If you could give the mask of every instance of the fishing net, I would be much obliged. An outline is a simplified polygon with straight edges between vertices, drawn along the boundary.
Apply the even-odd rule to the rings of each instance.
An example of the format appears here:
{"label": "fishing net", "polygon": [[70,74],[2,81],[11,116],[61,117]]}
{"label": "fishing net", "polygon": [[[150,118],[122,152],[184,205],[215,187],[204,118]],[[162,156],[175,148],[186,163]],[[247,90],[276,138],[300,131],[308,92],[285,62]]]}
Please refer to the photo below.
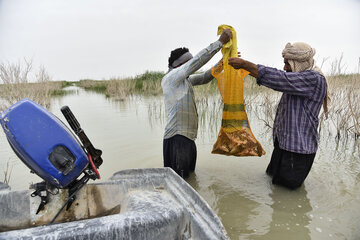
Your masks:
{"label": "fishing net", "polygon": [[222,33],[223,30],[228,29],[232,30],[232,39],[222,47],[223,61],[212,69],[212,74],[218,81],[218,87],[224,103],[221,128],[216,142],[213,147],[212,153],[239,156],[260,156],[265,154],[265,152],[261,145],[256,139],[252,133],[246,113],[244,103],[243,89],[244,87],[244,78],[250,73],[242,69],[235,69],[228,64],[228,57],[237,57],[237,50],[236,31],[231,26],[225,25],[218,26],[218,35]]}

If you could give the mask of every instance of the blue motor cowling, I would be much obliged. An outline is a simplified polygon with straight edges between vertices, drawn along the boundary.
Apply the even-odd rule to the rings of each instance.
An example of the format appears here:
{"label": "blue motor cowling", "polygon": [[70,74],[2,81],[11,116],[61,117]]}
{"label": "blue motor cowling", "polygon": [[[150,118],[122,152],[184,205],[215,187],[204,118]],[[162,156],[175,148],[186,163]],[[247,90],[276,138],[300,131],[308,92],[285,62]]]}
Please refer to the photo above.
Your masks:
{"label": "blue motor cowling", "polygon": [[23,162],[35,173],[45,180],[58,188],[65,188],[81,174],[87,166],[89,162],[88,158],[82,147],[75,137],[70,131],[58,118],[36,103],[28,99],[23,99],[4,111],[1,115],[0,121],[9,142],[14,151]]}
{"label": "blue motor cowling", "polygon": [[[48,193],[57,194],[56,189],[65,188],[69,190],[69,196],[65,203],[58,213],[51,222],[52,224],[58,215],[66,204],[68,210],[76,197],[76,194],[87,182],[90,179],[94,180],[101,177],[97,170],[103,161],[101,157],[102,151],[95,148],[89,140],[75,117],[69,107],[65,106],[60,109],[76,136],[55,116],[38,104],[28,99],[23,99],[10,107],[1,114],[0,121],[11,147],[17,155],[31,170],[34,173],[41,177],[45,181],[30,185],[35,191],[30,195],[33,197],[40,196],[42,200],[36,213],[42,211],[49,200]],[[78,141],[77,136],[82,144]],[[78,178],[83,173],[80,179]]]}

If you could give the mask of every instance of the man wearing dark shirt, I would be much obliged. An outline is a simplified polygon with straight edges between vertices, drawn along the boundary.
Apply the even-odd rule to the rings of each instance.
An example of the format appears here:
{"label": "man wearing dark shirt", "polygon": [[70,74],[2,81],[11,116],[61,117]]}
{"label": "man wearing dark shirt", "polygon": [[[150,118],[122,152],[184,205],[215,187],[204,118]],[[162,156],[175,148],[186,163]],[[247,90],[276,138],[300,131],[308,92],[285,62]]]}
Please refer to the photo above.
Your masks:
{"label": "man wearing dark shirt", "polygon": [[240,58],[229,58],[229,64],[236,69],[242,68],[250,72],[250,75],[257,79],[257,83],[283,93],[276,112],[273,129],[273,134],[274,148],[271,159],[266,171],[272,178],[273,184],[281,185],[291,189],[295,189],[301,186],[308,174],[313,163],[318,146],[318,133],[317,129],[319,124],[318,115],[323,104],[325,113],[327,115],[327,84],[324,75],[319,68],[315,65],[313,57],[316,51],[305,43],[296,43],[292,44],[288,43],[282,53],[285,63],[284,68],[285,72],[277,69],[255,64]]}

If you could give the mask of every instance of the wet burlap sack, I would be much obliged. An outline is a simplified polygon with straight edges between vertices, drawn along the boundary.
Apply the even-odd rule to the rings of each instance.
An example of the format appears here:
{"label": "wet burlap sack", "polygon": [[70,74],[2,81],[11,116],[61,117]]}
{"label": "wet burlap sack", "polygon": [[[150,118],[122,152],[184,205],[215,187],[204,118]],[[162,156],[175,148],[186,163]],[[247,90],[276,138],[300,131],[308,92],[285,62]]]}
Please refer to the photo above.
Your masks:
{"label": "wet burlap sack", "polygon": [[221,128],[216,142],[213,147],[212,153],[239,156],[260,156],[265,154],[265,152],[261,145],[256,139],[251,130],[245,110],[243,92],[244,78],[250,73],[242,69],[236,70],[229,65],[228,64],[228,57],[237,57],[236,31],[230,26],[226,25],[221,25],[218,29],[218,35],[222,33],[223,30],[228,29],[232,30],[232,39],[222,47],[223,61],[212,69],[212,74],[218,81],[218,87],[224,103]]}

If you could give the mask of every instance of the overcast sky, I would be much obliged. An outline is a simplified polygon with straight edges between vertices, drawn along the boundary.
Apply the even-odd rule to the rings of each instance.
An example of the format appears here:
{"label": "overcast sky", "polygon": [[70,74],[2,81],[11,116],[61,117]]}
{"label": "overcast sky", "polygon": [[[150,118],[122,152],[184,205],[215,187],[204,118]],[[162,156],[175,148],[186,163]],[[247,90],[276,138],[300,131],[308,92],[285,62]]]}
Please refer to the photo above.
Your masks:
{"label": "overcast sky", "polygon": [[[222,24],[232,25],[237,32],[239,50],[244,58],[253,62],[280,68],[284,65],[281,52],[287,42],[305,41],[317,50],[315,58],[320,65],[324,58],[329,58],[322,68],[326,73],[330,71],[330,64],[342,55],[346,72],[358,72],[360,52],[360,0],[290,0],[286,1],[276,0],[235,0],[231,1],[207,0],[183,0],[179,1],[165,0],[43,0],[0,0],[0,62],[17,62],[24,58],[32,59],[34,67],[43,65],[54,80],[105,79],[132,76],[143,73],[147,70],[156,71],[167,71],[167,61],[170,51],[178,47],[186,46],[194,54],[218,39],[217,27]],[[221,51],[203,69],[209,67],[221,58]]]}

